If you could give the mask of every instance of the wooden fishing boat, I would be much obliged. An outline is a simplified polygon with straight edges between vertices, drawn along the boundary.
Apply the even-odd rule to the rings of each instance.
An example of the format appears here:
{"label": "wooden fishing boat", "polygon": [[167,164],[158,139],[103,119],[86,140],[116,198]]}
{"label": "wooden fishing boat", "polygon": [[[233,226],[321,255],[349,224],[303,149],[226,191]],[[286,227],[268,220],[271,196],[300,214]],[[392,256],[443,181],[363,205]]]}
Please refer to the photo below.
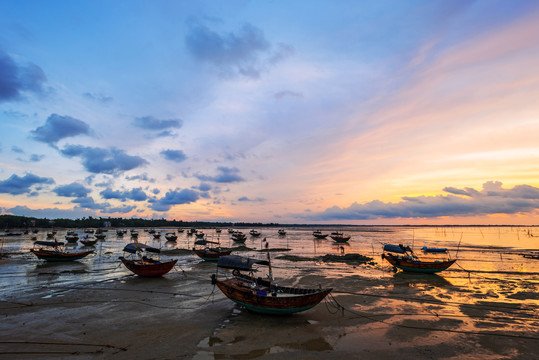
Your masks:
{"label": "wooden fishing boat", "polygon": [[445,270],[455,263],[457,259],[443,258],[445,259],[421,259],[415,255],[409,246],[386,244],[383,249],[382,259],[386,260],[396,268],[409,272],[434,273],[440,272]]}
{"label": "wooden fishing boat", "polygon": [[178,237],[174,232],[167,232],[165,235],[166,240],[169,241],[176,241]]}
{"label": "wooden fishing boat", "polygon": [[[220,242],[216,242],[207,240],[197,240],[194,245],[193,250],[197,256],[201,258],[206,261],[217,261],[222,256],[230,255],[233,250],[224,249],[220,248],[219,243]],[[216,244],[218,246],[212,246]]]}
{"label": "wooden fishing boat", "polygon": [[333,232],[330,236],[334,241],[339,242],[347,242],[352,237],[349,235],[345,235],[341,232]]}
{"label": "wooden fishing boat", "polygon": [[[72,261],[81,259],[94,252],[95,251],[86,251],[72,252],[68,251],[63,247],[64,243],[56,241],[35,241],[34,244],[34,248],[29,250],[40,259],[53,262],[64,261]],[[36,246],[43,246],[48,248],[41,248],[43,247],[36,248]]]}
{"label": "wooden fishing boat", "polygon": [[84,236],[83,239],[80,240],[81,243],[86,246],[92,246],[96,244],[97,243],[97,239],[88,237],[89,236]]}
{"label": "wooden fishing boat", "polygon": [[144,244],[130,243],[124,247],[124,251],[139,257],[134,258],[126,258],[122,256],[119,258],[128,269],[137,275],[144,277],[156,277],[161,276],[169,272],[173,268],[177,261],[177,259],[175,259],[163,262],[157,259],[150,258],[144,255],[144,252],[158,254],[160,250]]}
{"label": "wooden fishing boat", "polygon": [[284,236],[286,235],[286,231],[283,229],[279,229],[278,231],[278,235],[280,236]]}
{"label": "wooden fishing boat", "polygon": [[66,235],[65,238],[67,242],[71,243],[75,243],[80,238],[76,235]]}
{"label": "wooden fishing boat", "polygon": [[[216,273],[212,275],[212,283],[218,286],[225,296],[237,303],[245,307],[247,310],[263,314],[280,315],[290,314],[307,310],[319,304],[332,290],[331,288],[308,289],[300,288],[279,286],[273,283],[273,277],[271,271],[271,265],[268,252],[268,261],[248,258],[232,255],[219,257],[217,268],[232,269],[232,277],[222,280],[217,279]],[[267,265],[269,268],[268,280],[264,280],[260,277],[256,278],[253,273],[258,270],[252,267],[254,265]],[[245,270],[248,274],[240,273]]]}
{"label": "wooden fishing boat", "polygon": [[249,231],[249,234],[254,237],[257,237],[261,235],[262,234],[258,231],[254,229],[253,229]]}
{"label": "wooden fishing boat", "polygon": [[324,239],[330,234],[324,234],[319,230],[315,230],[317,231],[313,231],[313,236],[318,239]]}
{"label": "wooden fishing boat", "polygon": [[244,233],[237,231],[239,232],[234,232],[232,235],[232,240],[236,242],[244,243],[246,240],[246,235]]}
{"label": "wooden fishing boat", "polygon": [[161,235],[161,233],[159,232],[154,232],[153,234],[153,238],[156,239],[160,239]]}

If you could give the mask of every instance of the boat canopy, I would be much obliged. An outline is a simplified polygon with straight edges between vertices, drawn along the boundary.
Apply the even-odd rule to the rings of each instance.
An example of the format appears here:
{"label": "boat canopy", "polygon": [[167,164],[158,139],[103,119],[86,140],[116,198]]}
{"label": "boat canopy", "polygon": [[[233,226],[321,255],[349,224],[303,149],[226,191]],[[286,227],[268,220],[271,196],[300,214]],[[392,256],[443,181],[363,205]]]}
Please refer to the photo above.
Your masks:
{"label": "boat canopy", "polygon": [[235,269],[239,270],[248,271],[252,270],[252,266],[255,264],[265,265],[269,265],[269,262],[265,260],[261,260],[243,257],[235,255],[230,255],[226,256],[222,256],[219,258],[217,266],[222,268]]}
{"label": "boat canopy", "polygon": [[401,245],[386,244],[383,248],[384,251],[402,254],[405,254],[408,249],[405,246]]}
{"label": "boat canopy", "polygon": [[206,240],[198,240],[193,244],[198,245],[216,244],[219,244],[219,242],[212,241]]}
{"label": "boat canopy", "polygon": [[149,252],[156,253],[160,253],[160,250],[156,248],[143,244],[129,243],[124,247],[123,251],[128,252],[134,254],[139,250],[143,250]]}
{"label": "boat canopy", "polygon": [[35,241],[34,244],[35,245],[49,246],[54,247],[64,245],[64,243],[63,242],[49,241]]}

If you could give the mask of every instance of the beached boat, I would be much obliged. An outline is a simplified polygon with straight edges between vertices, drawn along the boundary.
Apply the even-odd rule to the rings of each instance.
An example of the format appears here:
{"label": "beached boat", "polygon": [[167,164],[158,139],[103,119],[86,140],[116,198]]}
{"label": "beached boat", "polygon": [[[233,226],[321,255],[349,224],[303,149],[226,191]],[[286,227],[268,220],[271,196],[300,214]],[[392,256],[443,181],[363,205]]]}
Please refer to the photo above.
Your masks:
{"label": "beached boat", "polygon": [[156,277],[161,276],[169,272],[173,268],[177,261],[177,259],[161,262],[160,260],[151,258],[143,254],[146,252],[156,254],[160,253],[160,250],[144,244],[130,243],[124,247],[123,251],[138,257],[134,258],[126,258],[122,256],[119,258],[128,269],[137,275],[145,277]]}
{"label": "beached boat", "polygon": [[[210,241],[206,240],[197,240],[194,244],[193,250],[195,254],[204,260],[209,261],[217,261],[221,256],[230,255],[231,250],[220,249],[219,242]],[[218,246],[212,246],[216,244]]]}
{"label": "beached boat", "polygon": [[48,261],[72,261],[82,259],[88,255],[93,253],[93,251],[82,251],[72,252],[68,251],[63,247],[64,243],[56,241],[34,241],[34,247],[30,251],[40,259]]}
{"label": "beached boat", "polygon": [[106,234],[101,233],[97,233],[97,231],[94,235],[96,239],[100,240],[104,240],[106,238]]}
{"label": "beached boat", "polygon": [[96,244],[97,243],[97,239],[86,236],[84,236],[80,241],[83,245],[88,246],[92,246]]}
{"label": "beached boat", "polygon": [[[290,314],[307,310],[319,304],[332,290],[331,288],[309,289],[279,286],[273,283],[274,280],[271,271],[271,265],[268,252],[268,261],[242,257],[233,255],[219,257],[217,268],[232,269],[232,277],[220,281],[214,273],[212,276],[212,283],[218,286],[225,296],[249,310],[258,313],[279,315]],[[265,265],[269,267],[268,281],[259,277],[255,277],[254,274],[257,270],[253,265]],[[241,273],[246,270],[247,274]]]}
{"label": "beached boat", "polygon": [[386,260],[396,268],[409,272],[436,273],[445,270],[455,263],[456,259],[445,258],[440,260],[436,259],[422,259],[415,255],[409,246],[386,244],[383,248],[382,259]]}
{"label": "beached boat", "polygon": [[320,230],[317,230],[313,231],[313,236],[318,239],[324,239],[328,236],[330,235],[328,234],[323,234]]}
{"label": "beached boat", "polygon": [[204,238],[205,235],[204,232],[200,231],[197,231],[195,234],[196,237],[199,238]]}
{"label": "beached boat", "polygon": [[245,234],[239,231],[232,233],[232,240],[236,242],[240,242],[243,243],[245,242],[247,237],[246,236]]}
{"label": "beached boat", "polygon": [[178,237],[174,232],[167,232],[165,235],[166,240],[169,241],[176,241]]}
{"label": "beached boat", "polygon": [[65,238],[67,242],[72,243],[78,242],[76,241],[80,239],[79,238],[77,235],[66,235]]}
{"label": "beached boat", "polygon": [[347,242],[352,237],[349,235],[345,235],[341,232],[332,232],[330,236],[334,241],[339,242]]}
{"label": "beached boat", "polygon": [[161,233],[159,232],[154,232],[153,234],[153,238],[156,239],[160,239],[161,235]]}
{"label": "beached boat", "polygon": [[283,236],[287,235],[286,234],[286,231],[283,229],[279,229],[278,231],[278,235]]}
{"label": "beached boat", "polygon": [[249,231],[249,234],[254,237],[257,237],[261,235],[262,234],[258,231],[254,229],[253,229]]}

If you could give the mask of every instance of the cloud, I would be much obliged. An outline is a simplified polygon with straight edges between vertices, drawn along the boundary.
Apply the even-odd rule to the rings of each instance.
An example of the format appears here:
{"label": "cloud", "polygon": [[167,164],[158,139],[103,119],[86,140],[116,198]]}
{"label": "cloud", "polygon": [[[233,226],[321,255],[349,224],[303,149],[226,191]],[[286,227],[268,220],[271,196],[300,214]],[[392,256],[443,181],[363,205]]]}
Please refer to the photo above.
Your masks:
{"label": "cloud", "polygon": [[136,201],[144,201],[148,198],[147,194],[142,190],[144,189],[140,188],[135,188],[129,191],[115,191],[109,188],[104,190],[99,194],[105,199],[118,199],[124,201],[130,199]]}
{"label": "cloud", "polygon": [[146,181],[151,183],[155,183],[157,181],[153,178],[149,178],[147,174],[148,173],[144,173],[140,175],[130,176],[126,176],[125,179],[128,180],[132,181],[139,180]]}
{"label": "cloud", "polygon": [[79,198],[81,197],[85,197],[92,191],[80,184],[74,182],[70,184],[66,185],[59,186],[52,190],[59,196],[68,197],[75,197]]}
{"label": "cloud", "polygon": [[98,93],[93,93],[87,92],[83,94],[84,97],[93,101],[96,101],[102,103],[108,103],[113,101],[113,98],[109,96],[106,96],[102,94]]}
{"label": "cloud", "polygon": [[117,207],[112,207],[104,209],[101,210],[102,213],[128,213],[136,209],[136,206],[131,206],[123,205],[125,206]]}
{"label": "cloud", "polygon": [[355,202],[347,208],[342,208],[335,206],[328,208],[322,212],[298,216],[314,220],[364,220],[402,218],[429,218],[459,216],[481,216],[497,214],[511,214],[528,213],[539,209],[539,188],[528,185],[518,185],[510,189],[504,189],[501,182],[486,182],[481,190],[476,190],[472,188],[458,189],[447,186],[444,190],[451,195],[403,197],[401,202],[395,203],[386,203],[376,200],[363,204]]}
{"label": "cloud", "polygon": [[260,197],[252,199],[249,198],[245,196],[241,196],[243,197],[238,198],[238,201],[243,202],[261,202],[265,201],[265,199]]}
{"label": "cloud", "polygon": [[279,45],[274,53],[271,50],[271,46],[260,29],[250,24],[246,24],[236,33],[224,33],[220,34],[206,26],[201,24],[197,24],[191,27],[190,32],[186,35],[185,40],[186,46],[189,52],[198,60],[211,64],[217,68],[221,76],[226,77],[239,75],[258,79],[266,64],[273,64],[283,59],[292,51],[290,46],[283,45]]}
{"label": "cloud", "polygon": [[303,98],[303,93],[290,91],[288,90],[283,90],[285,91],[281,91],[277,92],[273,95],[275,99],[280,100],[286,97],[292,97],[299,98]]}
{"label": "cloud", "polygon": [[0,181],[0,193],[7,193],[13,195],[18,195],[26,193],[34,195],[31,190],[31,186],[42,184],[54,184],[54,180],[52,178],[40,177],[30,173],[28,173],[22,177],[14,174],[6,180]]}
{"label": "cloud", "polygon": [[185,189],[181,190],[175,189],[177,190],[168,191],[163,198],[148,201],[152,204],[150,206],[153,210],[162,212],[170,210],[171,206],[181,204],[188,204],[196,201],[200,198],[200,194],[196,191],[189,189]]}
{"label": "cloud", "polygon": [[19,100],[22,98],[22,93],[26,92],[43,93],[43,86],[46,81],[46,77],[42,69],[38,66],[31,63],[24,65],[17,64],[10,56],[1,50],[0,51],[0,103],[3,102]]}
{"label": "cloud", "polygon": [[176,162],[181,162],[187,159],[187,158],[185,154],[182,150],[172,150],[168,149],[170,150],[164,150],[159,153],[162,155],[168,160]]}
{"label": "cloud", "polygon": [[45,124],[31,131],[34,140],[46,143],[53,146],[60,140],[64,138],[80,135],[89,135],[91,132],[89,125],[82,121],[68,116],[61,116],[57,114],[53,114],[48,117]]}
{"label": "cloud", "polygon": [[133,124],[138,127],[143,129],[155,131],[160,131],[169,129],[174,128],[181,128],[183,123],[182,119],[177,119],[161,120],[156,118],[152,116],[147,116],[143,117],[135,118]]}
{"label": "cloud", "polygon": [[90,211],[79,208],[69,209],[49,208],[39,209],[31,209],[26,206],[21,206],[19,205],[12,208],[2,208],[2,213],[9,213],[17,216],[21,216],[41,218],[50,218],[48,219],[64,218],[73,219],[86,217],[95,215],[95,213]]}
{"label": "cloud", "polygon": [[122,150],[114,148],[107,149],[99,148],[86,147],[78,145],[69,145],[60,151],[62,154],[68,157],[82,157],[82,163],[86,170],[92,173],[98,173],[111,174],[131,170],[147,164],[149,162],[138,156],[132,156],[128,155]]}
{"label": "cloud", "polygon": [[38,162],[45,158],[45,155],[33,154],[32,153],[28,161],[33,162]]}
{"label": "cloud", "polygon": [[15,145],[13,147],[12,145],[11,151],[17,153],[23,154],[24,152],[25,151],[21,148]]}
{"label": "cloud", "polygon": [[209,184],[205,183],[201,183],[197,188],[198,190],[206,192],[211,190],[212,188],[213,187]]}
{"label": "cloud", "polygon": [[105,202],[106,203],[96,203],[92,197],[81,197],[70,201],[73,203],[79,204],[79,207],[82,208],[96,210],[105,210],[108,208],[110,208],[110,204]]}
{"label": "cloud", "polygon": [[229,183],[246,181],[238,174],[240,169],[234,168],[222,167],[218,167],[219,174],[215,176],[210,176],[206,175],[196,174],[195,177],[202,181],[210,181],[220,183]]}

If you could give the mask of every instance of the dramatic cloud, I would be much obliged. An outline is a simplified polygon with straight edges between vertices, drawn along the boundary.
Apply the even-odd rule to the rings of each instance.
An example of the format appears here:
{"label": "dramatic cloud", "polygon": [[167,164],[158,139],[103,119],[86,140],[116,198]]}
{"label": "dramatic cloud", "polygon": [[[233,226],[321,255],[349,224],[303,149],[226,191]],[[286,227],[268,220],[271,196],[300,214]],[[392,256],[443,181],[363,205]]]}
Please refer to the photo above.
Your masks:
{"label": "dramatic cloud", "polygon": [[514,214],[531,212],[539,208],[539,188],[527,185],[518,185],[511,189],[503,189],[501,182],[488,182],[483,185],[483,190],[476,190],[471,188],[459,189],[448,187],[443,189],[452,195],[403,197],[401,202],[395,203],[385,203],[377,200],[362,204],[354,203],[345,209],[336,206],[329,208],[322,212],[300,217],[315,220],[364,220],[400,218],[431,218],[451,216],[481,216],[495,214]]}
{"label": "dramatic cloud", "polygon": [[237,33],[230,33],[220,34],[201,24],[197,24],[191,28],[185,39],[187,48],[196,59],[211,64],[217,68],[222,76],[229,76],[240,75],[252,78],[259,78],[265,64],[272,64],[278,62],[292,52],[291,47],[284,45],[279,45],[276,51],[272,53],[270,43],[267,41],[262,31],[254,26],[249,24],[244,25]]}
{"label": "dramatic cloud", "polygon": [[91,191],[91,190],[78,183],[71,183],[71,184],[59,186],[52,190],[59,196],[68,197],[78,197],[76,198],[86,197]]}
{"label": "dramatic cloud", "polygon": [[168,160],[176,162],[181,162],[187,159],[187,158],[184,152],[180,150],[164,150],[159,153],[162,155]]}
{"label": "dramatic cloud", "polygon": [[130,199],[136,201],[145,201],[148,197],[141,187],[126,191],[115,191],[109,188],[104,190],[99,194],[105,199],[118,199],[124,201]]}
{"label": "dramatic cloud", "polygon": [[147,164],[147,161],[138,156],[132,156],[128,155],[122,150],[114,148],[109,149],[86,147],[78,145],[68,145],[60,152],[67,157],[82,157],[82,163],[86,170],[92,173],[98,173],[111,174],[130,170]]}
{"label": "dramatic cloud", "polygon": [[144,116],[146,117],[135,118],[133,124],[138,127],[144,129],[155,131],[162,131],[167,129],[176,128],[181,128],[183,123],[181,119],[175,119],[163,120],[157,119],[151,116]]}
{"label": "dramatic cloud", "polygon": [[0,102],[12,101],[21,99],[22,93],[27,91],[37,93],[43,92],[43,86],[46,81],[46,77],[42,69],[38,66],[34,64],[21,65],[16,63],[10,56],[1,50],[0,51]]}
{"label": "dramatic cloud", "polygon": [[89,125],[82,121],[68,116],[62,116],[55,114],[49,116],[44,125],[37,128],[31,132],[35,140],[47,143],[52,146],[53,146],[60,140],[64,138],[80,135],[89,135],[91,131]]}
{"label": "dramatic cloud", "polygon": [[177,189],[172,191],[168,191],[164,197],[156,200],[150,200],[151,205],[150,207],[155,211],[159,211],[161,212],[170,210],[171,206],[181,204],[188,204],[196,201],[200,198],[200,194],[196,191],[190,189],[186,189],[180,190]]}
{"label": "dramatic cloud", "polygon": [[235,168],[222,167],[218,167],[219,174],[215,176],[212,176],[196,174],[195,177],[202,181],[211,181],[219,183],[229,183],[245,181],[239,174],[239,169]]}
{"label": "dramatic cloud", "polygon": [[40,177],[30,173],[28,173],[22,177],[14,174],[6,180],[0,181],[0,193],[7,193],[13,195],[18,195],[27,193],[32,195],[31,187],[35,185],[44,184],[54,184],[54,180],[51,178]]}

